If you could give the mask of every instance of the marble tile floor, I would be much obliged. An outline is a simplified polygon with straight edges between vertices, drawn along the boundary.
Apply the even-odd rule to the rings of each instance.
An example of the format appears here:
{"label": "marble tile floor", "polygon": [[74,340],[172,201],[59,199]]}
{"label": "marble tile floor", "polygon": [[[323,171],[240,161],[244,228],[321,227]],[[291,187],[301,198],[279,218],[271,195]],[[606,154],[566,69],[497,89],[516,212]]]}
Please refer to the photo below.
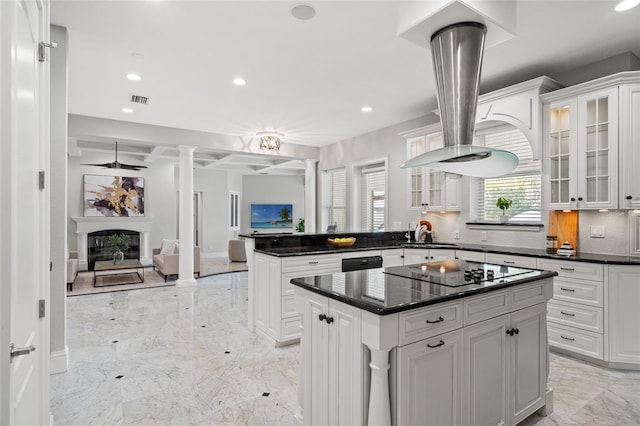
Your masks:
{"label": "marble tile floor", "polygon": [[[277,349],[246,329],[247,291],[247,272],[238,272],[199,279],[197,288],[166,287],[90,295],[67,299],[68,320],[69,372],[51,376],[51,407],[55,425],[296,425],[299,344]],[[550,381],[555,393],[553,414],[547,417],[532,415],[521,425],[640,425],[640,372],[610,370],[552,353]]]}

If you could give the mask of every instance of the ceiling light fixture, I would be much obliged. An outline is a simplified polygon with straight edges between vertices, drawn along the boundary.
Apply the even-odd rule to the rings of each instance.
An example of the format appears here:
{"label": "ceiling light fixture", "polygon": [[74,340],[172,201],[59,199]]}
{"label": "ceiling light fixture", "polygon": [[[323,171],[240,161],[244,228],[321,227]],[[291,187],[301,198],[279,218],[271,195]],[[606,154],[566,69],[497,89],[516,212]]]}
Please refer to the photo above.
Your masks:
{"label": "ceiling light fixture", "polygon": [[125,107],[121,109],[122,112],[127,113],[133,113],[133,109]]}
{"label": "ceiling light fixture", "polygon": [[297,4],[291,9],[291,13],[294,18],[301,20],[309,20],[315,17],[317,11],[311,5],[305,4]]}
{"label": "ceiling light fixture", "polygon": [[372,107],[370,106],[363,106],[361,110],[363,112],[370,112],[372,111]]}
{"label": "ceiling light fixture", "polygon": [[629,10],[639,5],[640,4],[640,0],[622,0],[616,5],[615,10],[616,11],[620,12]]}
{"label": "ceiling light fixture", "polygon": [[256,134],[260,141],[260,149],[272,151],[278,151],[280,148],[281,140],[284,136],[284,134],[276,132],[260,132]]}
{"label": "ceiling light fixture", "polygon": [[126,78],[132,81],[139,81],[142,79],[141,76],[135,73],[130,73],[126,75]]}
{"label": "ceiling light fixture", "polygon": [[242,78],[238,77],[233,80],[233,83],[238,86],[242,86],[246,85],[246,81]]}

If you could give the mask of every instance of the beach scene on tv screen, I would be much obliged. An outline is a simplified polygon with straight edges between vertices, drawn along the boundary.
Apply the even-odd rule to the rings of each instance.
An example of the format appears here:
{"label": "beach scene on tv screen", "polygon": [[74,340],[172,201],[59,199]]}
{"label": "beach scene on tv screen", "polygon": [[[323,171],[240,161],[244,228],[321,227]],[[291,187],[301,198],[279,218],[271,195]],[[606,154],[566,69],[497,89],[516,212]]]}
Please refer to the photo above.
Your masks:
{"label": "beach scene on tv screen", "polygon": [[292,204],[251,204],[251,228],[292,228]]}

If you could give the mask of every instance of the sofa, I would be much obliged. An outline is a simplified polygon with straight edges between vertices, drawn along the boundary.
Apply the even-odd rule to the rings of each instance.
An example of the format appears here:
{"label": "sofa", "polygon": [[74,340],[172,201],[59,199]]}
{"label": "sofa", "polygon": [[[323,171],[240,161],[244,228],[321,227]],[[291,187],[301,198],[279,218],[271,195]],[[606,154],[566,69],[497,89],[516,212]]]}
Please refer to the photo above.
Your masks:
{"label": "sofa", "polygon": [[78,255],[77,251],[69,252],[69,256],[67,260],[67,270],[66,274],[67,290],[72,292],[73,288],[73,284],[77,276],[78,272]]}
{"label": "sofa", "polygon": [[[162,247],[157,249],[153,249],[153,269],[158,271],[163,275],[166,283],[168,277],[173,275],[178,276],[179,272],[179,249],[177,248],[171,253],[163,252]],[[198,276],[200,276],[200,247],[196,246],[194,249],[194,273]]]}

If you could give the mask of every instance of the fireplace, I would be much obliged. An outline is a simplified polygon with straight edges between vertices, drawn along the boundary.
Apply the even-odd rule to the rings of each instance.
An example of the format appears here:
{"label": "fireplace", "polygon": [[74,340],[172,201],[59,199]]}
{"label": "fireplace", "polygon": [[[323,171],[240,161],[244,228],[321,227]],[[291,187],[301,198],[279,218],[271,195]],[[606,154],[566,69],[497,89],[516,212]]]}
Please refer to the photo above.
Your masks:
{"label": "fireplace", "polygon": [[[76,223],[77,245],[79,264],[79,270],[84,271],[89,270],[89,260],[90,248],[89,235],[100,232],[107,232],[107,234],[132,232],[138,234],[137,249],[138,253],[128,255],[129,258],[139,258],[142,265],[151,265],[152,259],[152,251],[150,245],[150,234],[152,227],[152,218],[148,217],[75,217],[71,219]],[[107,255],[101,250],[94,250],[102,255]],[[113,259],[112,254],[104,260]],[[104,248],[108,250],[108,246],[105,241]],[[102,259],[92,259],[91,268],[94,261]]]}
{"label": "fireplace", "polygon": [[113,250],[110,246],[108,240],[111,235],[118,234],[122,234],[126,236],[129,242],[129,248],[124,254],[124,259],[134,259],[138,260],[140,257],[140,233],[135,231],[118,229],[114,230],[105,230],[89,233],[87,237],[88,270],[93,270],[96,261],[113,260]]}

